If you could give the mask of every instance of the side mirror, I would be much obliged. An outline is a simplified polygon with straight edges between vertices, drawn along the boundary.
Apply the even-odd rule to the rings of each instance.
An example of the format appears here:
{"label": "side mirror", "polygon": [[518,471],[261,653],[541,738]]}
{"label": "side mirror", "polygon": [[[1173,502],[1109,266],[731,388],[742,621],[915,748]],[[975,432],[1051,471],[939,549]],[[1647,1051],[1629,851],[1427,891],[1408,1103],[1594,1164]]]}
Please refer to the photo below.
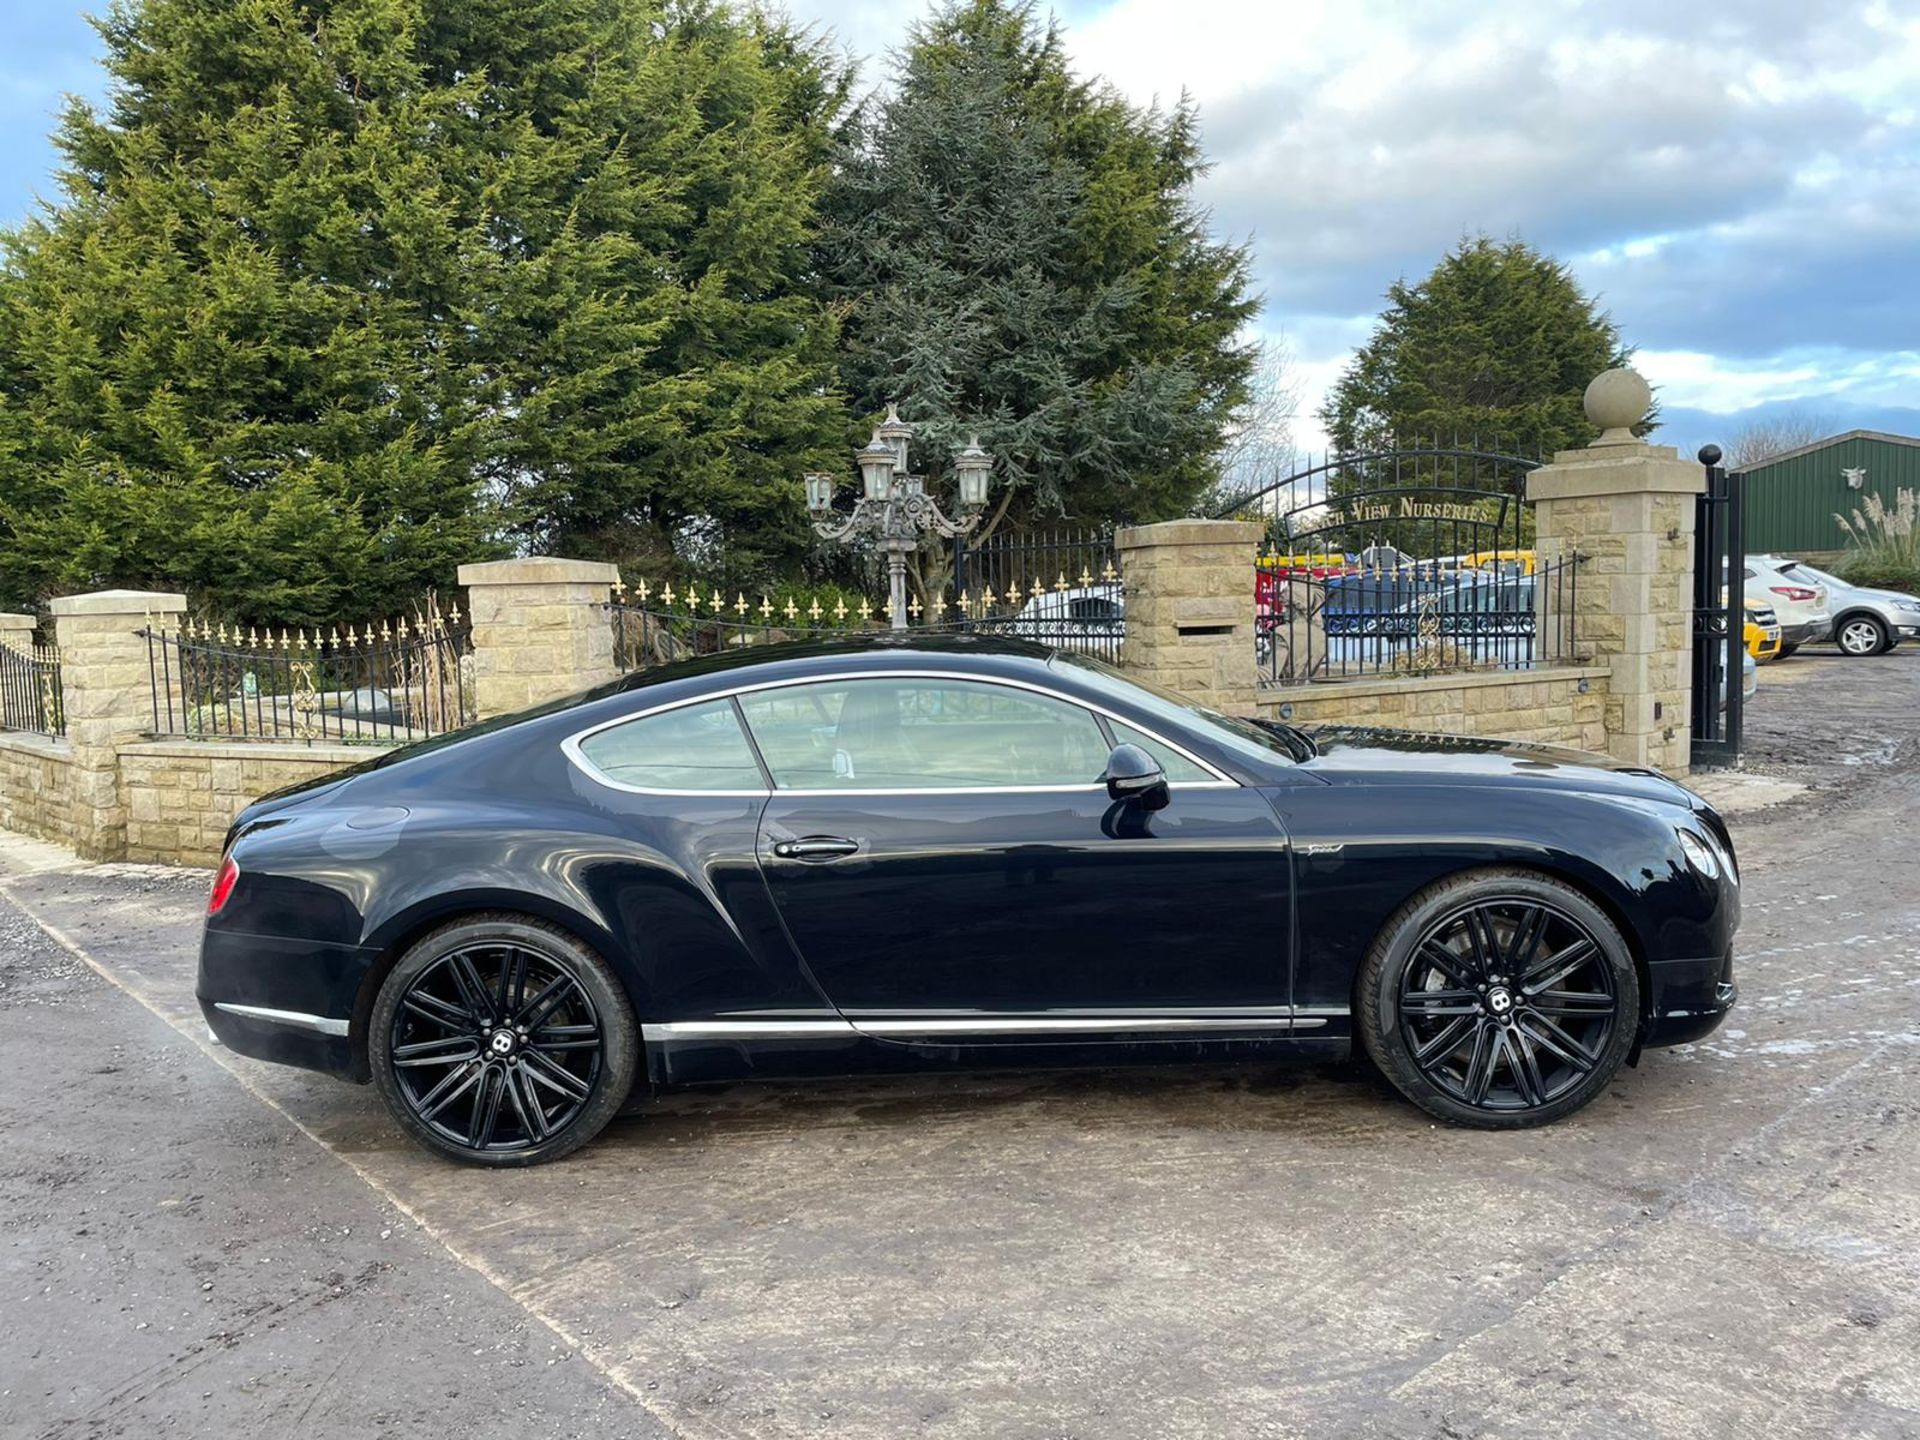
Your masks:
{"label": "side mirror", "polygon": [[1112,750],[1103,779],[1110,798],[1116,802],[1137,801],[1145,810],[1156,811],[1164,808],[1170,803],[1170,795],[1165,775],[1159,763],[1143,749],[1123,742]]}

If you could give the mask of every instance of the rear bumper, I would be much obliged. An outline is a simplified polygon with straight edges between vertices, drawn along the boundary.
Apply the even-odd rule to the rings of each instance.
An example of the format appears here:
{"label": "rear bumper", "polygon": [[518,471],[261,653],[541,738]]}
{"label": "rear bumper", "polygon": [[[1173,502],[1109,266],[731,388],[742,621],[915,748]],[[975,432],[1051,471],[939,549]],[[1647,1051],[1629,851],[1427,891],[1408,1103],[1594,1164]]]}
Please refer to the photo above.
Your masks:
{"label": "rear bumper", "polygon": [[1781,642],[1786,645],[1802,645],[1817,642],[1829,638],[1832,633],[1832,623],[1830,619],[1791,625],[1783,625],[1781,631]]}
{"label": "rear bumper", "polygon": [[201,997],[200,1006],[212,1036],[225,1047],[250,1058],[322,1072],[349,1079],[365,1079],[356,1073],[350,1036],[343,1029],[332,1034],[314,1027],[329,1018],[293,1012],[248,1013],[260,1007],[250,1007],[244,1012]]}
{"label": "rear bumper", "polygon": [[360,986],[378,952],[356,947],[210,928],[203,934],[196,997],[213,1036],[237,1054],[364,1081],[364,1068],[356,1064],[350,1022]]}
{"label": "rear bumper", "polygon": [[1737,1002],[1738,992],[1733,976],[1732,949],[1714,958],[1658,961],[1649,964],[1650,991],[1649,1017],[1643,1045],[1651,1049],[1695,1042],[1714,1031]]}

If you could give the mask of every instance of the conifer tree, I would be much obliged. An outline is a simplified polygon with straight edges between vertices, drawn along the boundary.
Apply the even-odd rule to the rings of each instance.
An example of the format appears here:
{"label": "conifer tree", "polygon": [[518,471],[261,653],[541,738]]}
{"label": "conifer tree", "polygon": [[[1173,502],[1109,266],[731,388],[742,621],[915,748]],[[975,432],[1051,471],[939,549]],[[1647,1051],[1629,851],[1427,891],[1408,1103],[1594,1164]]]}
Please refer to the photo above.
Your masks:
{"label": "conifer tree", "polygon": [[[1351,452],[1393,449],[1396,444],[1476,438],[1513,450],[1544,455],[1586,444],[1598,433],[1586,419],[1581,401],[1587,385],[1600,371],[1630,360],[1617,328],[1582,290],[1566,266],[1517,239],[1498,243],[1483,235],[1463,240],[1417,285],[1398,280],[1388,289],[1389,306],[1322,406],[1320,416],[1337,450]],[[1657,425],[1657,407],[1642,424],[1643,432]]]}
{"label": "conifer tree", "polygon": [[1107,86],[1073,77],[1060,32],[1016,0],[949,0],[915,28],[897,64],[898,88],[858,123],[828,199],[822,268],[847,310],[842,380],[856,415],[876,413],[891,399],[919,429],[933,466],[974,429],[998,458],[996,520],[1006,525],[1061,515],[1085,523],[1179,516],[1216,478],[1216,457],[1255,360],[1243,331],[1255,313],[1245,249],[1212,240],[1191,188],[1204,169],[1194,110],[1184,99],[1169,111],[1138,109]]}
{"label": "conifer tree", "polygon": [[819,48],[778,23],[691,0],[118,0],[101,26],[115,88],[103,109],[71,104],[56,137],[65,159],[60,200],[6,237],[0,273],[0,589],[10,601],[117,583],[177,587],[247,620],[310,622],[393,611],[466,560],[514,545],[670,565],[690,535],[723,537],[709,564],[749,574],[801,549],[800,472],[840,451],[846,420],[832,386],[834,320],[803,288],[812,216],[846,82]]}

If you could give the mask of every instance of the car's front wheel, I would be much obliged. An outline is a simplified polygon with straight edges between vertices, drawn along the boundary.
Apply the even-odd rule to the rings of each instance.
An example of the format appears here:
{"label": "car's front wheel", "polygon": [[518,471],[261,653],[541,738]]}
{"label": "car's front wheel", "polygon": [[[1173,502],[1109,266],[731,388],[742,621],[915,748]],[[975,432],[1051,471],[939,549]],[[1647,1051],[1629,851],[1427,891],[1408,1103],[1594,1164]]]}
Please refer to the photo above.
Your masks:
{"label": "car's front wheel", "polygon": [[636,1023],[621,984],[602,958],[566,932],[540,921],[512,915],[479,915],[444,926],[413,944],[386,978],[373,1006],[367,1037],[374,1086],[392,1114],[416,1141],[462,1162],[504,1167],[536,1164],[569,1154],[595,1136],[621,1107],[632,1084],[640,1046]]}
{"label": "car's front wheel", "polygon": [[1869,657],[1877,655],[1892,647],[1892,636],[1887,627],[1875,617],[1868,615],[1854,615],[1843,618],[1836,631],[1835,640],[1842,653],[1854,657]]}
{"label": "car's front wheel", "polygon": [[1453,1123],[1483,1128],[1519,1128],[1552,1122],[1584,1106],[1606,1087],[1633,1045],[1640,1011],[1640,985],[1627,944],[1605,913],[1576,889],[1544,874],[1502,869],[1471,873],[1436,883],[1404,905],[1375,942],[1362,969],[1357,1000],[1361,1039],[1370,1057],[1402,1094],[1432,1114]]}

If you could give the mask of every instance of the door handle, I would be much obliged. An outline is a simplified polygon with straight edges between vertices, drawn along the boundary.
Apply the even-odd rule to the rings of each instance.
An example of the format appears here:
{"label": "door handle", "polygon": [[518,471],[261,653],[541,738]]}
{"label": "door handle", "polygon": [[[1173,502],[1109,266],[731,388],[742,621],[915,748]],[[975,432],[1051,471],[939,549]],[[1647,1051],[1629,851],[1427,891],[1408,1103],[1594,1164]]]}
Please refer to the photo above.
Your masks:
{"label": "door handle", "polygon": [[829,860],[854,855],[861,849],[858,841],[849,838],[830,836],[811,836],[798,839],[777,842],[773,847],[774,854],[781,858],[804,860]]}

